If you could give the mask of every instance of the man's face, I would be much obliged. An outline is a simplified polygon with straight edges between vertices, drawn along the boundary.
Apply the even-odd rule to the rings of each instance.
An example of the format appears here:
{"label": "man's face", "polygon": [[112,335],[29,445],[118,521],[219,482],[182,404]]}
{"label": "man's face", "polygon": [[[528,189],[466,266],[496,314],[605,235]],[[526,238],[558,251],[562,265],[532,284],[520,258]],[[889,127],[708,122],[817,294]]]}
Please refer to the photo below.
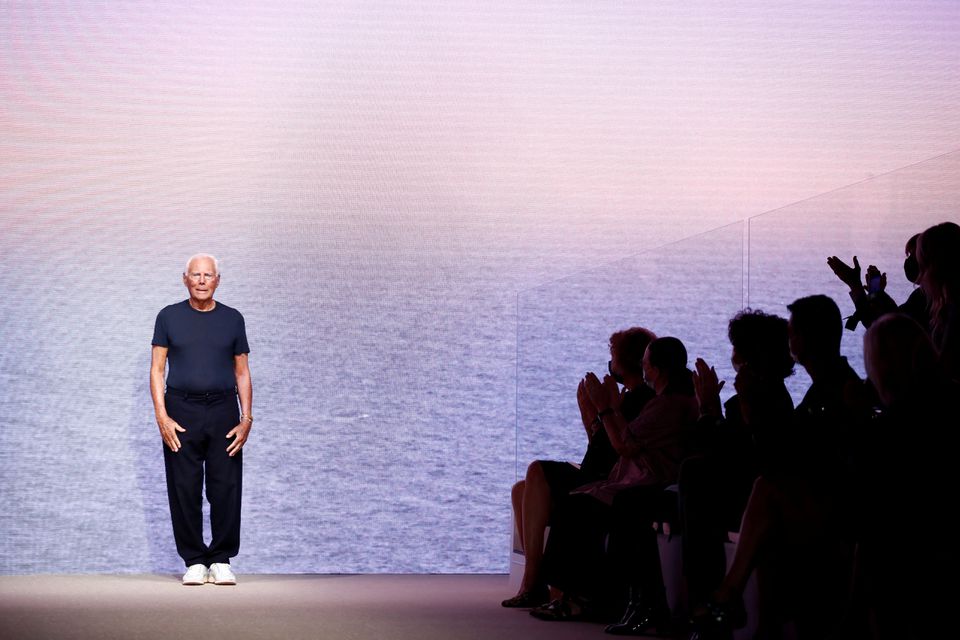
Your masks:
{"label": "man's face", "polygon": [[184,283],[190,293],[190,297],[199,301],[205,301],[212,298],[220,280],[213,261],[208,258],[200,258],[192,261],[183,277]]}

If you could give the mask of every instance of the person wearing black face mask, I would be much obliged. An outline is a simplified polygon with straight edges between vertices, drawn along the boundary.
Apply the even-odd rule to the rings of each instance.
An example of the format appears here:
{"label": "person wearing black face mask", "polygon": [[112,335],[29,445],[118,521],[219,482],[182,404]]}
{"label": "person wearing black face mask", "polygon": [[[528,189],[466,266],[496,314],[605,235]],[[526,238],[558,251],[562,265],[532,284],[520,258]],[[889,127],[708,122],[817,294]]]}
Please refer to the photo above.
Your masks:
{"label": "person wearing black face mask", "polygon": [[622,375],[617,371],[613,367],[613,361],[612,359],[608,361],[608,371],[611,376],[619,385],[624,385],[624,379]]}
{"label": "person wearing black face mask", "polygon": [[[827,259],[827,263],[840,280],[850,287],[849,294],[855,305],[855,312],[845,320],[846,329],[853,331],[860,322],[867,328],[878,318],[887,313],[899,311],[911,317],[925,327],[929,324],[926,297],[920,287],[915,288],[904,304],[898,306],[885,290],[886,284],[886,275],[873,265],[868,266],[865,277],[865,285],[861,284],[861,269],[857,256],[853,256],[853,267],[849,266],[836,256],[832,256]],[[919,284],[920,270],[916,255],[916,247],[920,234],[916,234],[907,241],[905,248],[904,274],[908,281],[915,284]]]}

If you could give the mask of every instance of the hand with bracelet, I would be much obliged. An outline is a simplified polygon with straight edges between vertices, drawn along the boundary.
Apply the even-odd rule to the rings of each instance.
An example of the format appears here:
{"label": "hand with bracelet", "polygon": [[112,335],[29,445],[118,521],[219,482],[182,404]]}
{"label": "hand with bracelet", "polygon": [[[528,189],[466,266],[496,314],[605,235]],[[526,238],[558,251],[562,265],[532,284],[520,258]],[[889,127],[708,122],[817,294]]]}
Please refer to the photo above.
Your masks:
{"label": "hand with bracelet", "polygon": [[694,385],[695,395],[698,401],[701,416],[709,416],[716,419],[723,418],[720,393],[726,381],[720,381],[714,367],[710,366],[701,358],[697,358],[695,365],[696,370],[692,375],[692,380]]}
{"label": "hand with bracelet", "polygon": [[228,439],[236,436],[236,439],[228,446],[227,451],[232,458],[244,445],[248,437],[253,421],[253,415],[241,414],[240,421],[232,430],[227,433],[226,438]]}
{"label": "hand with bracelet", "polygon": [[619,411],[622,400],[622,394],[618,385],[612,376],[606,374],[602,382],[593,372],[588,372],[583,380],[583,385],[590,400],[597,412],[597,416],[601,419],[611,413]]}
{"label": "hand with bracelet", "polygon": [[621,457],[630,453],[624,439],[624,433],[627,423],[620,412],[623,396],[615,379],[609,375],[605,376],[602,383],[594,373],[586,373],[583,383],[591,402],[593,403],[597,411],[598,418],[605,429],[611,445]]}
{"label": "hand with bracelet", "polygon": [[578,385],[576,395],[582,421],[589,438],[597,431],[599,422],[597,412],[586,390],[585,383],[582,379]]}

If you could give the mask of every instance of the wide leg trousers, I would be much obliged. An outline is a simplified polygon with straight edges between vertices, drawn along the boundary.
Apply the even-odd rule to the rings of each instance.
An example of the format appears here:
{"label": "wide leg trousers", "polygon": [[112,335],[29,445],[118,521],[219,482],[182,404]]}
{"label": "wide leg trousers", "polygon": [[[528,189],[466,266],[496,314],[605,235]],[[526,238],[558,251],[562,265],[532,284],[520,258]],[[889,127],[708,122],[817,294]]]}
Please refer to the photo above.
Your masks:
{"label": "wide leg trousers", "polygon": [[[177,434],[181,444],[180,451],[173,452],[163,444],[168,496],[176,548],[187,566],[198,564],[227,563],[239,552],[242,475],[242,450],[231,458],[225,451],[232,441],[225,435],[238,424],[240,414],[236,395],[231,394],[205,399],[168,389],[165,395],[167,413],[187,431]],[[203,540],[202,495],[204,476],[206,480],[206,493],[210,507],[211,541],[208,546]]]}

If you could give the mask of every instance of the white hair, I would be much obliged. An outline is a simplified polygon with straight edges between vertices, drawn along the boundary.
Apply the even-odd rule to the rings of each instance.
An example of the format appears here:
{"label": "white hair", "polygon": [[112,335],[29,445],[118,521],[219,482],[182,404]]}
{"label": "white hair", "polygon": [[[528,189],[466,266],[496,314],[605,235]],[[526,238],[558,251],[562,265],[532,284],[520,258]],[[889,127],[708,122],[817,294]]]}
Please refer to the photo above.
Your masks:
{"label": "white hair", "polygon": [[218,277],[220,274],[220,264],[218,259],[213,255],[205,253],[196,253],[187,260],[184,271],[184,276],[189,273],[191,263],[195,260],[200,259],[209,259],[213,261],[215,268],[215,273]]}

